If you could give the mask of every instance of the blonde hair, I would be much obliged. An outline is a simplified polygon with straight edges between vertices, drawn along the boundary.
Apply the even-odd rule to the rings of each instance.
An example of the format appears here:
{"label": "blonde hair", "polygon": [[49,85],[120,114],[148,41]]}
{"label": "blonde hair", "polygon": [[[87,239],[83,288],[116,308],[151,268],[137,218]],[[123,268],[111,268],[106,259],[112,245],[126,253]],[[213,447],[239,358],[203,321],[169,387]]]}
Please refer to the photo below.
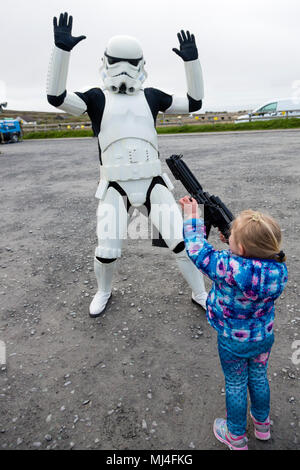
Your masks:
{"label": "blonde hair", "polygon": [[244,246],[246,257],[273,259],[280,262],[284,262],[286,259],[285,255],[280,249],[281,241],[282,239],[280,226],[271,216],[249,209],[240,213],[233,222],[231,228],[235,243]]}

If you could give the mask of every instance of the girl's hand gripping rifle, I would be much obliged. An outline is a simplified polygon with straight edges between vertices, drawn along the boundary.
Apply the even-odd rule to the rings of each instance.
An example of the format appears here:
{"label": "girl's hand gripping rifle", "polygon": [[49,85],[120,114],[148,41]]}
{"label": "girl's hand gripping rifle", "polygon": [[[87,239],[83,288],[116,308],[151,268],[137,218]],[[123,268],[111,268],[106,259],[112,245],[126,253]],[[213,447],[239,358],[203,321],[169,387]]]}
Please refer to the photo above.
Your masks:
{"label": "girl's hand gripping rifle", "polygon": [[204,205],[204,221],[206,229],[206,238],[208,238],[211,226],[217,227],[224,236],[228,242],[228,240],[230,233],[230,225],[234,218],[233,214],[230,211],[220,199],[220,198],[203,191],[202,187],[190,170],[186,164],[182,159],[183,155],[173,155],[167,159],[166,162],[175,179],[180,180],[183,185],[188,192],[198,203]]}

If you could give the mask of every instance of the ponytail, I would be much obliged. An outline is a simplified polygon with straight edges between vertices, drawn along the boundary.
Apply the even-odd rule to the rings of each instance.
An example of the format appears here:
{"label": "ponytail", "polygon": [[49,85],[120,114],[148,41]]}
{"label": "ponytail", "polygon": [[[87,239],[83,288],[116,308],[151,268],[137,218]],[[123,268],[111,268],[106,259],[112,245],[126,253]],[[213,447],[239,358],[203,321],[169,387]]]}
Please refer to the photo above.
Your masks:
{"label": "ponytail", "polygon": [[281,241],[281,230],[279,224],[269,215],[249,209],[241,212],[233,222],[232,229],[236,243],[240,244],[244,247],[246,256],[248,257],[273,259],[279,262],[284,262],[286,259],[285,253],[280,249]]}

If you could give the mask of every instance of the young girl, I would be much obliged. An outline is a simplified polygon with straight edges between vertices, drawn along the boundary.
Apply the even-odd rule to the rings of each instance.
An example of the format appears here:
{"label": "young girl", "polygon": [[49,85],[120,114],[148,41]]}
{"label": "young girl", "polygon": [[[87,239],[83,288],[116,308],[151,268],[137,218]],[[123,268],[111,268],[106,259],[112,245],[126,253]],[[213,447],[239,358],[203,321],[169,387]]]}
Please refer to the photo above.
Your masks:
{"label": "young girl", "polygon": [[281,295],[288,278],[284,252],[280,251],[281,235],[280,227],[274,219],[267,215],[247,209],[239,214],[233,222],[229,242],[229,250],[217,251],[205,240],[205,226],[199,216],[197,201],[187,196],[179,200],[184,212],[184,236],[187,253],[197,267],[214,281],[207,300],[207,321],[218,331],[218,349],[222,368],[225,376],[227,419],[216,418],[213,429],[216,438],[234,450],[248,450],[246,430],[247,422],[247,388],[249,388],[251,404],[250,414],[254,424],[255,437],[265,441],[270,438],[270,393],[267,375],[267,369],[270,351],[274,341],[273,325],[274,319],[274,301]]}

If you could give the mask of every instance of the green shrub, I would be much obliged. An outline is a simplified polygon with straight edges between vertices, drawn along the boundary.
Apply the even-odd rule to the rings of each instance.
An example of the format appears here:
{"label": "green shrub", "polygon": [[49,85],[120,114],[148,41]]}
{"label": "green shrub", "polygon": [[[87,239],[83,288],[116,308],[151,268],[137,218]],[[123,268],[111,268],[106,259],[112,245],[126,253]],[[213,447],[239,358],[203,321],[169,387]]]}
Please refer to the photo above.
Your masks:
{"label": "green shrub", "polygon": [[196,124],[165,127],[158,127],[157,130],[158,134],[186,133],[202,132],[235,131],[260,130],[279,129],[300,128],[300,119],[294,118],[290,118],[288,119],[280,119],[267,121],[238,123],[237,124],[229,122],[229,123],[200,124]]}
{"label": "green shrub", "polygon": [[93,137],[93,131],[90,129],[73,129],[75,130],[69,129],[71,130],[62,130],[44,131],[40,131],[25,133],[23,137],[25,139],[42,139],[55,138],[88,137]]}

